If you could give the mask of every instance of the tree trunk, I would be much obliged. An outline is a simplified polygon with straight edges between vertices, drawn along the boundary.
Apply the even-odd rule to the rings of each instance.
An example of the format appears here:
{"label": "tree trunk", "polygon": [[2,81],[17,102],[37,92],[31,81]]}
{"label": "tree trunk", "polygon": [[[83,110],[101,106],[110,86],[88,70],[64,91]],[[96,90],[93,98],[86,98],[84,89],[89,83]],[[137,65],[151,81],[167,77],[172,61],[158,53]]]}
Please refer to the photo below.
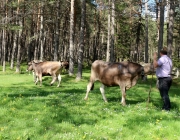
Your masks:
{"label": "tree trunk", "polygon": [[[2,48],[3,50],[2,45],[4,44],[0,44],[0,65],[4,64],[3,63],[3,53],[2,55],[3,51]],[[3,41],[2,42],[3,39],[2,35],[3,37],[2,33],[3,34],[1,30],[0,32],[0,40],[2,43]]]}
{"label": "tree trunk", "polygon": [[112,0],[112,15],[111,20],[112,18],[111,31],[111,41],[110,56],[110,62],[114,62],[115,60],[114,49],[115,35],[115,30],[114,32],[115,28],[114,30],[115,26],[115,0]]}
{"label": "tree trunk", "polygon": [[160,23],[159,27],[160,25],[159,31],[159,35],[158,48],[158,53],[159,55],[160,51],[163,47],[163,41],[164,27],[164,0],[162,0],[160,4]]}
{"label": "tree trunk", "polygon": [[40,42],[40,60],[43,61],[44,57],[44,46],[43,48],[44,44],[44,40],[43,27],[43,21],[44,23],[43,18],[43,10],[44,2],[40,2],[40,14],[41,12],[40,19],[40,38],[39,36]]}
{"label": "tree trunk", "polygon": [[55,35],[54,50],[54,61],[57,61],[58,59],[58,55],[59,45],[59,41],[60,29],[60,25],[59,27],[60,23],[60,18],[59,20],[60,16],[60,1],[58,0],[57,2],[56,11],[57,9],[56,13],[56,17],[55,30]]}
{"label": "tree trunk", "polygon": [[[110,60],[110,46],[111,32],[111,16],[110,9],[109,7],[108,14],[108,30],[107,43],[106,57],[106,61],[109,62]],[[111,2],[111,1],[112,0],[109,0],[109,6]]]}
{"label": "tree trunk", "polygon": [[[20,71],[20,67],[21,57],[21,42],[22,36],[21,38],[22,32],[22,27],[23,29],[22,20],[22,15],[19,15],[19,6],[17,9],[17,13],[19,22],[19,26],[20,28],[18,32],[18,41],[17,39],[18,43],[18,48],[17,57],[16,72],[17,73],[21,72]],[[18,0],[18,6],[19,4],[21,1],[22,0]]]}
{"label": "tree trunk", "polygon": [[141,24],[142,20],[141,14],[142,12],[142,4],[138,4],[140,5],[140,11],[138,13],[138,19],[139,17],[137,25],[136,40],[136,44],[135,51],[134,60],[135,62],[139,62],[140,58],[140,54],[139,50],[140,46],[140,40],[141,30],[142,22]]}
{"label": "tree trunk", "polygon": [[17,32],[15,30],[14,34],[13,43],[13,47],[11,57],[11,64],[10,68],[13,69],[14,67],[14,61],[15,55],[15,51],[17,47]]}
{"label": "tree trunk", "polygon": [[20,69],[21,55],[21,42],[22,28],[22,22],[20,18],[19,21],[19,25],[20,27],[18,37],[18,46],[17,59],[16,69],[16,73],[20,73]]}
{"label": "tree trunk", "polygon": [[41,5],[39,2],[38,9],[37,17],[33,17],[36,19],[37,18],[36,26],[35,27],[37,28],[34,28],[34,35],[33,36],[35,37],[34,46],[35,47],[34,50],[34,60],[39,60],[39,54],[38,56],[39,50],[39,37],[38,33],[40,29],[39,25],[40,19],[41,9]]}
{"label": "tree trunk", "polygon": [[160,4],[158,0],[156,0],[156,15],[157,29],[157,41],[159,41],[159,37],[160,23]]}
{"label": "tree trunk", "polygon": [[75,0],[71,0],[71,4],[70,19],[70,36],[69,40],[70,44],[69,49],[69,74],[71,77],[74,73],[74,4]]}
{"label": "tree trunk", "polygon": [[80,37],[79,45],[78,58],[78,71],[76,79],[79,80],[82,78],[82,73],[83,59],[84,45],[84,36],[85,22],[86,8],[86,2],[87,1],[83,0],[80,2],[82,3],[81,8],[81,22]]}
{"label": "tree trunk", "polygon": [[2,35],[3,33],[2,39],[2,43],[3,57],[3,72],[7,71],[6,70],[6,59],[5,61],[6,55],[6,30],[7,29],[3,28],[3,32]]}
{"label": "tree trunk", "polygon": [[167,36],[168,36],[167,40],[168,54],[171,58],[172,55],[173,41],[173,35],[174,21],[174,15],[175,7],[173,1],[173,0],[170,1],[169,17],[168,32]]}
{"label": "tree trunk", "polygon": [[147,0],[145,2],[145,63],[148,63],[148,58],[149,60],[148,55],[149,57],[148,52],[148,4]]}
{"label": "tree trunk", "polygon": [[6,26],[7,22],[7,7],[6,6],[7,0],[6,0],[4,4],[2,5],[5,7],[5,11],[3,12],[5,12],[5,16],[4,25],[2,33],[3,34],[2,37],[2,43],[3,57],[3,72],[7,71],[6,70],[6,31],[7,29],[6,28],[7,24]]}

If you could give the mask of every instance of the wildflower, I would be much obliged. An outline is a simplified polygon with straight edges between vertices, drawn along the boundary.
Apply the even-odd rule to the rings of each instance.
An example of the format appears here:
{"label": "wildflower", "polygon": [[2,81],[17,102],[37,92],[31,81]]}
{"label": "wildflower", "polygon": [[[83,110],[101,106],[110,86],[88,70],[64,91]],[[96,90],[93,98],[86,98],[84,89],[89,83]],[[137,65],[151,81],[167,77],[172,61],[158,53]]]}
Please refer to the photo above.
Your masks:
{"label": "wildflower", "polygon": [[84,140],[86,137],[86,133],[83,137]]}
{"label": "wildflower", "polygon": [[3,126],[1,129],[0,127],[0,131],[4,131],[4,130]]}

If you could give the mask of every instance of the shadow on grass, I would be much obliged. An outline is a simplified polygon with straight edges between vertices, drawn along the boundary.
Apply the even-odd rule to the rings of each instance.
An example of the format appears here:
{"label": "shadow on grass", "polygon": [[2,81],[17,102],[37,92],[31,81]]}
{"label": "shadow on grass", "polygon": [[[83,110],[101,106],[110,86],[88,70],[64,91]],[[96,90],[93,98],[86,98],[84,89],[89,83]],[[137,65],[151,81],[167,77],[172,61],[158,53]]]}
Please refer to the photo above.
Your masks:
{"label": "shadow on grass", "polygon": [[[26,97],[41,96],[49,96],[47,95],[51,94],[53,93],[44,90],[40,88],[36,89],[38,88],[32,89],[25,89],[24,88],[25,92],[22,92],[18,91],[15,87],[15,90],[11,92],[6,95],[9,97],[14,97],[12,98],[19,97]],[[13,88],[11,89],[13,90]]]}
{"label": "shadow on grass", "polygon": [[[52,79],[52,77],[48,76],[47,77],[43,77],[42,86],[42,87],[39,86],[39,82],[36,86],[33,82],[33,77],[31,82],[29,81],[25,81],[27,82],[13,84],[13,86],[18,87],[16,88],[18,89],[14,88],[9,96],[13,96],[12,92],[16,97],[20,96],[18,92],[14,93],[14,89],[15,91],[22,88],[26,91],[26,93],[21,93],[24,97],[33,96],[38,94],[40,96],[48,96],[49,94],[56,93],[62,93],[60,92],[67,93],[73,93],[84,94],[85,97],[86,87],[88,83],[89,77],[90,76],[83,76],[83,78],[81,81],[77,82],[74,77],[72,77],[66,74],[67,75],[62,75],[62,79],[60,87],[57,88],[57,81],[52,85],[54,86],[50,86],[50,83]],[[150,90],[150,86],[152,83],[152,89],[155,88],[156,81],[155,77],[154,79],[152,79],[151,78],[144,82],[140,80],[139,79],[138,84],[131,88],[132,89],[127,90],[127,103],[134,104],[145,101],[147,99],[149,90]],[[116,102],[121,100],[121,92],[119,87],[115,87],[106,87],[105,90],[108,101],[111,102],[115,101]],[[172,87],[170,91],[170,96],[175,97],[179,96],[178,91],[179,93],[178,85],[178,81],[174,81]],[[101,95],[99,88],[100,87],[100,83],[99,82],[95,82],[95,89],[90,92],[94,93],[95,92],[100,94]],[[25,89],[27,86],[27,91]],[[144,89],[144,91],[141,90]]]}
{"label": "shadow on grass", "polygon": [[[29,81],[22,83],[13,84],[14,87],[9,87],[8,91],[10,90],[7,97],[14,98],[23,98],[27,100],[37,101],[41,99],[43,101],[50,107],[52,107],[49,111],[51,115],[49,117],[58,123],[65,121],[73,123],[75,125],[89,124],[90,125],[97,123],[100,119],[106,119],[106,112],[102,112],[103,108],[108,108],[114,110],[118,110],[118,112],[126,111],[126,108],[120,105],[119,103],[121,100],[121,92],[119,87],[113,87],[105,88],[107,98],[109,103],[106,105],[102,99],[102,96],[99,89],[101,83],[97,82],[95,84],[95,88],[89,95],[90,101],[84,101],[83,98],[84,98],[89,78],[88,76],[83,77],[83,80],[76,82],[75,77],[71,77],[67,75],[63,75],[62,80],[62,84],[58,89],[56,86],[57,82],[52,86],[48,85],[51,81],[51,77],[43,77],[43,83],[42,87],[34,85],[33,81]],[[148,96],[148,92],[150,87],[151,81],[154,89],[156,81],[154,78],[153,80],[149,79],[149,80],[145,82],[139,81],[138,84],[127,91],[127,96],[126,103],[131,105],[135,105],[146,101]],[[156,97],[152,97],[151,103],[157,107],[161,107],[161,99]],[[170,92],[172,92],[170,96],[175,97],[180,95],[176,95],[178,91],[177,85],[173,85]],[[178,104],[176,102],[172,102],[173,109],[178,108]],[[44,120],[43,125],[50,129],[49,123]],[[54,107],[51,106],[61,104],[58,106]],[[54,97],[49,97],[51,95]],[[159,94],[157,90],[157,94]],[[49,115],[47,112],[47,116]],[[34,98],[27,98],[32,97]],[[92,103],[89,102],[92,101]]]}

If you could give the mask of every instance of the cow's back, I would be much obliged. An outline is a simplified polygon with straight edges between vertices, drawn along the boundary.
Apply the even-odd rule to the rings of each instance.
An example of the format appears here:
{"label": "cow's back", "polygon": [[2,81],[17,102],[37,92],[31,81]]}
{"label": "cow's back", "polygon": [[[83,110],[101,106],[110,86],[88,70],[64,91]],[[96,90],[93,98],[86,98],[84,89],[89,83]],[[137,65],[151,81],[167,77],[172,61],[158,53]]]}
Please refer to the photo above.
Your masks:
{"label": "cow's back", "polygon": [[92,79],[98,80],[104,84],[104,85],[109,86],[114,86],[119,85],[122,83],[124,83],[130,86],[132,85],[132,81],[134,86],[135,83],[136,84],[137,79],[138,79],[140,74],[142,70],[141,68],[142,66],[136,63],[128,62],[121,62],[113,63],[105,62],[101,60],[95,60],[97,61],[93,62],[91,69],[91,75]]}
{"label": "cow's back", "polygon": [[58,72],[59,74],[60,65],[61,67],[60,62],[56,61],[44,61],[46,62],[34,63],[33,64],[33,69],[39,74],[48,75],[53,73],[57,73]]}

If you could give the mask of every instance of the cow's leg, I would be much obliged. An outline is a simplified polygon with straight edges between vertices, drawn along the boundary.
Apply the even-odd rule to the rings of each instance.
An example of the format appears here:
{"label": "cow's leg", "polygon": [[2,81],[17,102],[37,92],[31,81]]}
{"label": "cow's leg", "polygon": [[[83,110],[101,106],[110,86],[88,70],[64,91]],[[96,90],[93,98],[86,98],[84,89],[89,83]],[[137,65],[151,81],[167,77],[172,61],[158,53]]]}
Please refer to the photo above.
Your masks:
{"label": "cow's leg", "polygon": [[34,71],[31,73],[33,73],[34,83],[36,82],[37,78],[37,77]]}
{"label": "cow's leg", "polygon": [[58,83],[57,87],[61,86],[60,85],[61,79],[61,75],[59,73],[58,78]]}
{"label": "cow's leg", "polygon": [[94,82],[90,81],[87,86],[86,96],[85,96],[84,100],[87,100],[88,99],[88,95],[92,87]]}
{"label": "cow's leg", "polygon": [[39,75],[40,86],[42,86],[42,75]]}
{"label": "cow's leg", "polygon": [[52,80],[50,84],[52,86],[55,81],[56,81],[57,77],[55,74],[53,75],[52,76]]}
{"label": "cow's leg", "polygon": [[126,105],[126,100],[125,102],[126,98],[126,90],[124,86],[123,86],[121,87],[120,87],[122,94],[121,104],[124,106]]}
{"label": "cow's leg", "polygon": [[35,80],[36,78],[35,82],[36,86],[39,80],[38,76],[35,75]]}
{"label": "cow's leg", "polygon": [[35,79],[35,84],[37,85],[39,79],[38,78],[37,76]]}
{"label": "cow's leg", "polygon": [[105,96],[105,92],[104,87],[106,87],[102,84],[101,83],[100,91],[102,95],[104,101],[107,102],[107,98]]}

